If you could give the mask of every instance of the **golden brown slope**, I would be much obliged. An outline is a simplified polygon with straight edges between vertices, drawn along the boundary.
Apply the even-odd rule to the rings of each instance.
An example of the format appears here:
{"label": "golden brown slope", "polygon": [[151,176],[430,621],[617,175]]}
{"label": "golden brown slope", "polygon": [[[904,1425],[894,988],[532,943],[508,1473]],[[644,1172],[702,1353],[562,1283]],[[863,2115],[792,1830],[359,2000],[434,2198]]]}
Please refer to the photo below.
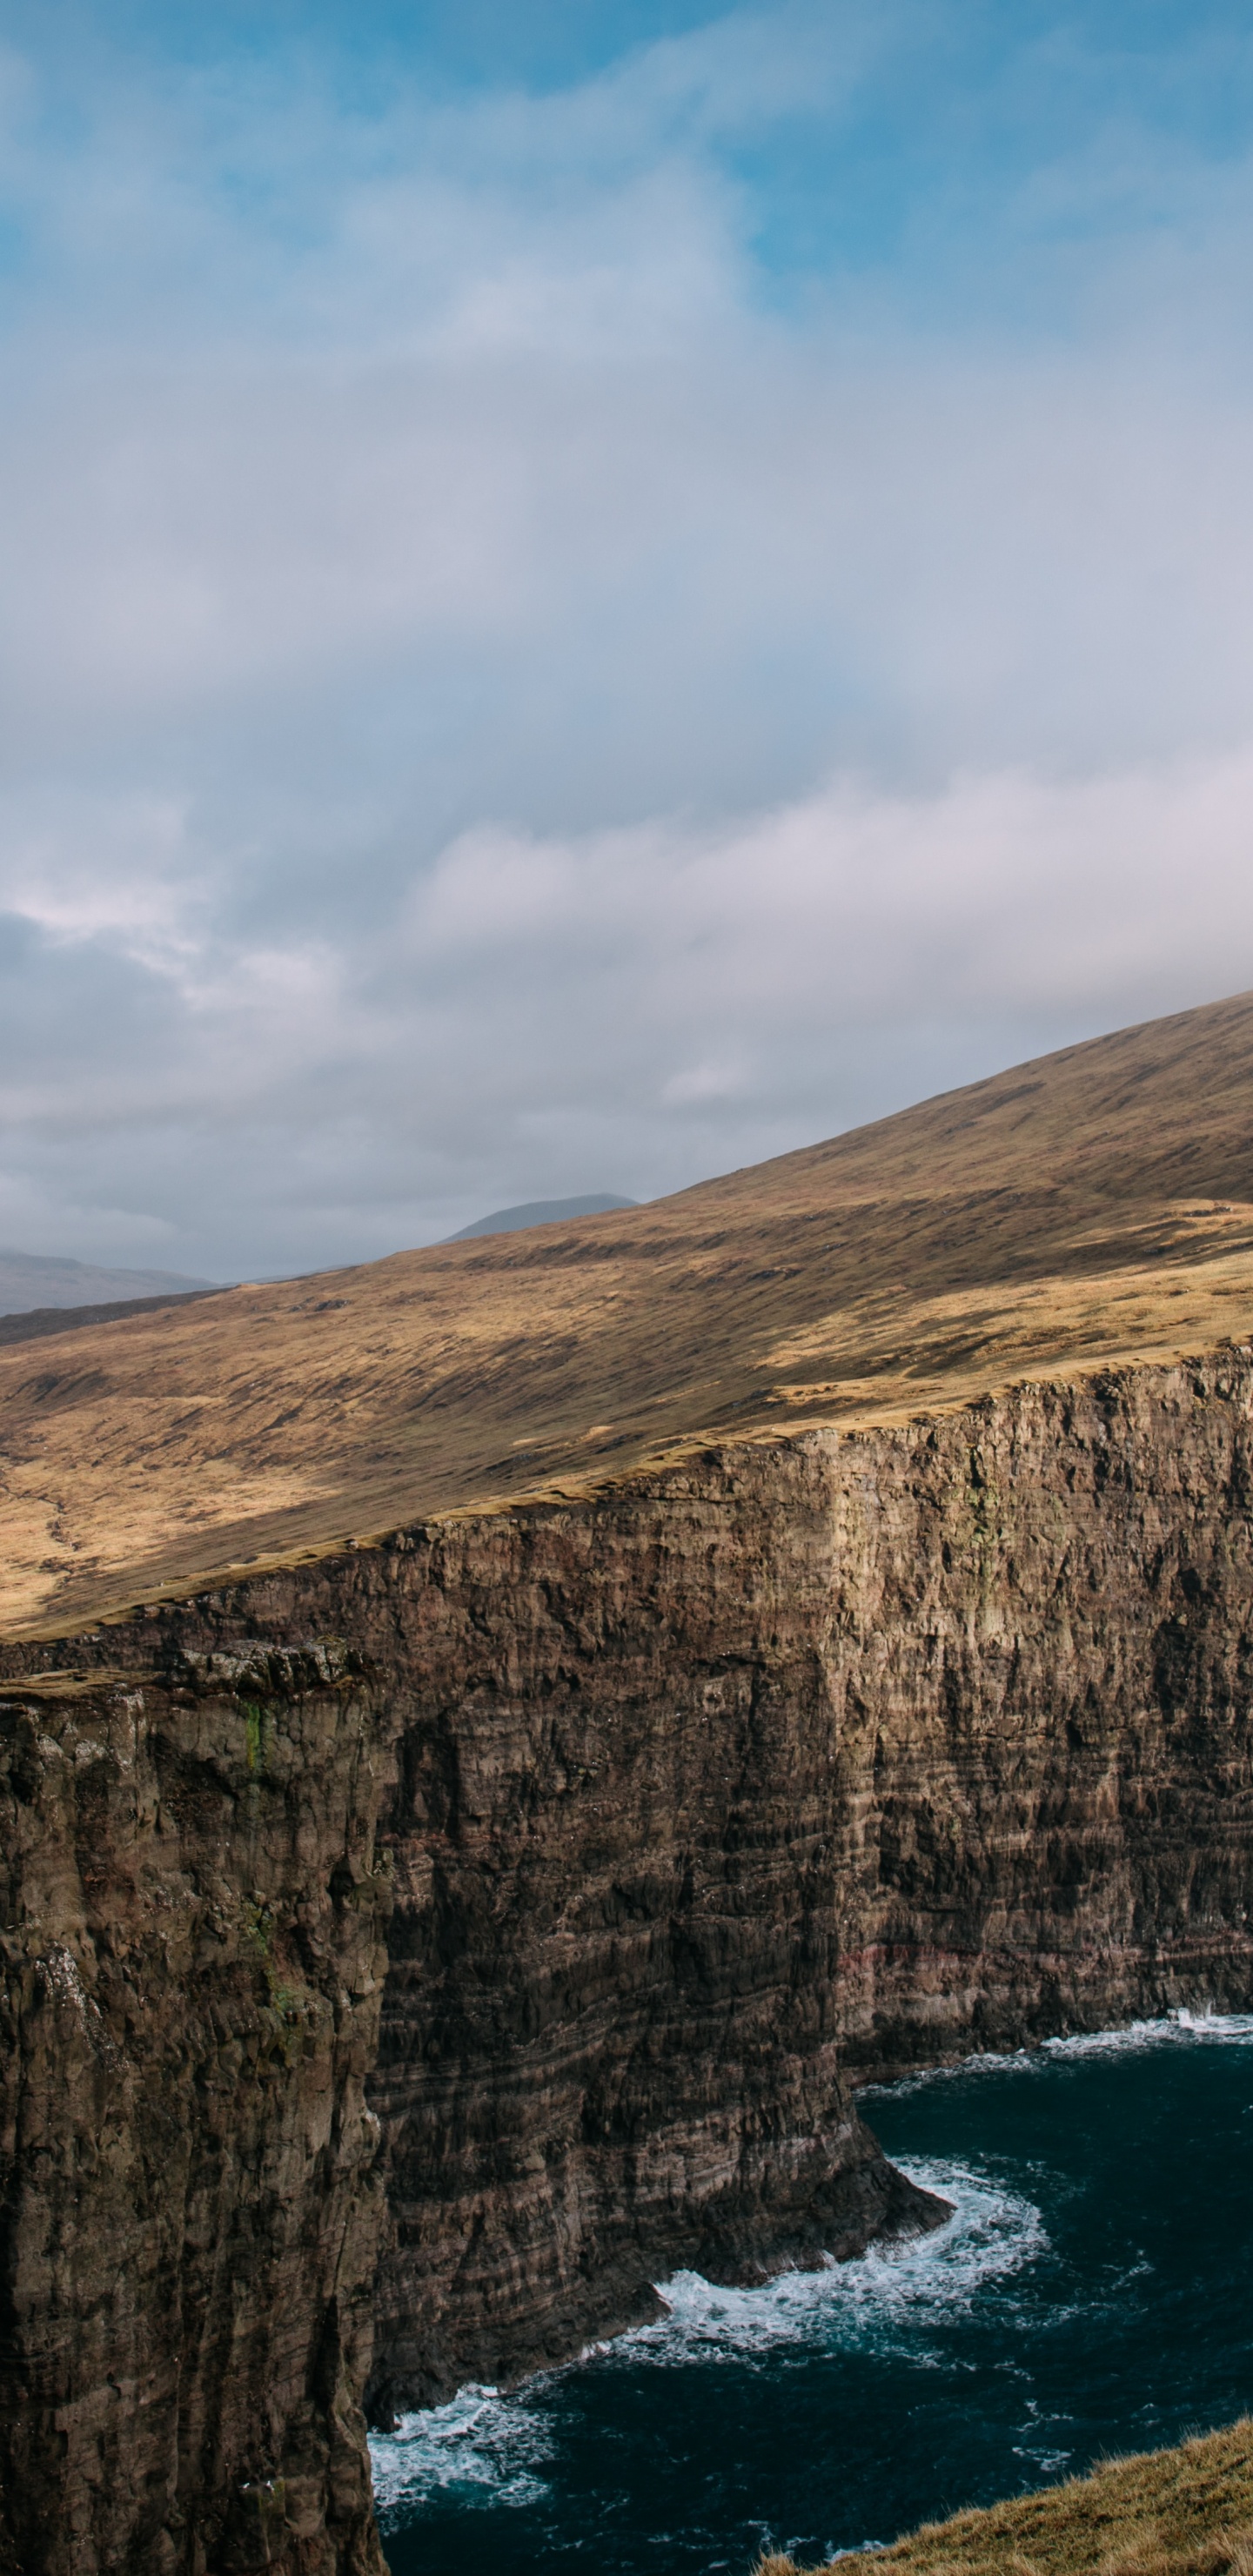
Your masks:
{"label": "golden brown slope", "polygon": [[[889,2548],[855,2560],[860,2576],[900,2570],[906,2576],[1253,2576],[1253,2423],[1247,2418],[1220,2432],[1191,2439],[1179,2447],[1104,2463],[1088,2476],[925,2527]],[[777,2556],[761,2562],[757,2576],[798,2576],[791,2560]]]}
{"label": "golden brown slope", "polygon": [[63,1630],[165,1587],[189,1590],[229,1566],[320,1550],[409,1518],[597,1481],[700,1440],[808,1421],[874,1421],[955,1404],[1010,1379],[1212,1346],[1253,1326],[1253,994],[1062,1051],[855,1132],[630,1211],[413,1252],[357,1268],[232,1292],[0,1350],[0,1508],[6,1633]]}

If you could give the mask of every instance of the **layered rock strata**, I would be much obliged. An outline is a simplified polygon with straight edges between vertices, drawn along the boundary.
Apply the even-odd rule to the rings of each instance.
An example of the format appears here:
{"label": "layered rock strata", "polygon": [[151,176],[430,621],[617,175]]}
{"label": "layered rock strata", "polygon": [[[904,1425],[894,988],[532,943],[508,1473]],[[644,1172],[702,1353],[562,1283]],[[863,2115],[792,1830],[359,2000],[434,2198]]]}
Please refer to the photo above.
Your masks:
{"label": "layered rock strata", "polygon": [[369,2352],[381,2182],[378,2124],[363,2096],[376,2045],[385,1956],[386,1878],[372,1867],[381,1728],[367,1686],[329,1674],[324,1657],[266,1671],[264,1695],[108,1681],[0,1701],[0,2121],[3,2270],[0,2280],[0,2566],[21,2576],[220,2576],[271,2566],[304,2576],[368,2576],[380,2570],[360,2401]]}
{"label": "layered rock strata", "polygon": [[[1183,2003],[1249,2004],[1253,1987],[1253,1362],[1236,1350],[1202,1363],[1022,1389],[939,1419],[842,1435],[821,1429],[714,1451],[586,1502],[456,1518],[150,1613],[73,1643],[73,1659],[163,1672],[162,1723],[195,1763],[208,1709],[272,1709],[274,1727],[316,1725],[322,1770],[293,1756],[273,1822],[272,1895],[244,1830],[242,1753],[205,1831],[219,1910],[265,1899],[294,1961],[303,1901],[330,1947],[350,1937],[351,1889],[378,1890],[374,1830],[394,1894],[372,2100],[386,2162],[370,2401],[380,2415],[474,2376],[510,2376],[647,2310],[655,2281],[683,2262],[741,2278],[925,2218],[855,2118],[850,2081]],[[188,2444],[169,2567],[205,2501],[283,2478],[283,2442],[353,2440],[350,2398],[325,2400],[313,2361],[319,2254],[339,2228],[345,2277],[360,2284],[379,2182],[363,2147],[331,2218],[313,2134],[282,2168],[306,2262],[301,2287],[247,2309],[287,2391],[243,2457],[228,2408]],[[107,2014],[146,1828],[118,1805],[93,1906],[39,1889],[9,1939],[32,1999],[57,1942]],[[220,2196],[169,2204],[168,2231],[194,2269],[239,2226],[252,2175],[328,2094],[352,2107],[357,2078],[326,2059],[316,2082],[292,2062],[250,2101],[243,2148],[222,2129]],[[100,2411],[123,2321],[101,2307],[97,2274],[44,2265],[14,2331],[18,2353],[76,2352],[75,2406]],[[227,2308],[172,2304],[159,2367],[221,2384]],[[349,2567],[360,2540],[324,2476],[321,2531],[266,2541],[272,2565]],[[189,1945],[144,1952],[143,1990],[166,2028],[200,2013]],[[66,2228],[88,2130],[68,2128],[63,2090],[46,2226]],[[338,1699],[298,1659],[313,1648],[357,1666]],[[21,1725],[20,1670],[69,1659],[66,1647],[7,1650]],[[354,2289],[341,2384],[365,2367],[365,2335]],[[228,1956],[253,1974],[248,2012],[271,2013],[242,1927]],[[218,2115],[190,2081],[180,2099],[189,2136]],[[36,1754],[26,1801],[53,1797],[54,1755]],[[299,1960],[307,1991],[330,1992],[329,1953]],[[187,1843],[189,1921],[211,1882]],[[362,1996],[351,2029],[366,2042],[376,1999]],[[124,2017],[109,2028],[121,2055],[139,2043]],[[335,1878],[353,1833],[356,1876]]]}

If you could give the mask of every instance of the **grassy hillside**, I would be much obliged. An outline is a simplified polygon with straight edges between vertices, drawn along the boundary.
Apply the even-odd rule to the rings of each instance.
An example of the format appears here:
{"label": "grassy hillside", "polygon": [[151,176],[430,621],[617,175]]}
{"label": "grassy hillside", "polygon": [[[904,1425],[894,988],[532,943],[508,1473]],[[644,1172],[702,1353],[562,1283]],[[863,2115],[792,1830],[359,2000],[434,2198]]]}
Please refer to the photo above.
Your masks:
{"label": "grassy hillside", "polygon": [[[1228,2429],[1171,2449],[1105,2464],[1088,2477],[925,2527],[890,2548],[838,2564],[870,2571],[908,2571],[908,2576],[1253,2576],[1253,2421],[1245,2419]],[[763,2562],[757,2576],[798,2576],[789,2558],[772,2557]]]}
{"label": "grassy hillside", "polygon": [[1253,1331],[1253,995],[1067,1049],[850,1134],[638,1208],[420,1251],[324,1275],[225,1293],[0,1348],[0,1626],[10,1634],[82,1624],[121,1604],[268,1557],[316,1552],[407,1518],[587,1486],[713,1438],[772,1433],[783,1424],[882,1420],[950,1406],[1010,1380],[1210,1347]]}

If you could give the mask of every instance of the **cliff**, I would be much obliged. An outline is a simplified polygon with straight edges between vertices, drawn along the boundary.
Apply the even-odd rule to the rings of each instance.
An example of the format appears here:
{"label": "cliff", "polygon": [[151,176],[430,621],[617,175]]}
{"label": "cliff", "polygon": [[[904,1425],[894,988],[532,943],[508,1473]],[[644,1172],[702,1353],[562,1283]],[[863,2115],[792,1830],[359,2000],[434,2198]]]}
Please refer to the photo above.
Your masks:
{"label": "cliff", "polygon": [[[591,1498],[449,1517],[54,1641],[4,1649],[13,1879],[4,1920],[11,2033],[6,2138],[5,2364],[24,2401],[5,2410],[11,2563],[37,2575],[110,2567],[344,2569],[371,2565],[358,2396],[368,2362],[368,2280],[378,2257],[369,2402],[379,2414],[475,2376],[517,2373],[645,2310],[652,2282],[683,2261],[738,2278],[926,2218],[858,2122],[849,2084],[913,2063],[1205,1999],[1240,2006],[1253,1999],[1253,1354],[1244,1346],[1193,1362],[1025,1386],[930,1419],[723,1443]],[[372,1964],[391,1890],[386,1982]]]}
{"label": "cliff", "polygon": [[856,2083],[911,2064],[1186,2002],[1253,1999],[1249,1424],[1253,1392],[1253,997],[1245,996],[1062,1053],[666,1202],[65,1328],[0,1348],[0,1731],[3,1745],[0,2564],[25,2576],[212,2576],[257,2567],[321,2576],[377,2569],[362,2422],[475,2377],[510,2377],[648,2311],[656,2281],[681,2263],[742,2279],[935,2217],[891,2168],[856,2115]]}
{"label": "cliff", "polygon": [[368,1690],[321,1656],[264,1670],[259,1693],[155,1684],[150,1674],[24,1688],[0,1704],[0,2204],[0,2565],[17,2576],[205,2575],[279,2566],[311,2576],[381,2572],[359,2398],[369,2351],[381,2184],[378,2125],[363,2096],[376,2045],[385,1953],[386,1880],[372,1869],[379,1749],[389,1738]]}

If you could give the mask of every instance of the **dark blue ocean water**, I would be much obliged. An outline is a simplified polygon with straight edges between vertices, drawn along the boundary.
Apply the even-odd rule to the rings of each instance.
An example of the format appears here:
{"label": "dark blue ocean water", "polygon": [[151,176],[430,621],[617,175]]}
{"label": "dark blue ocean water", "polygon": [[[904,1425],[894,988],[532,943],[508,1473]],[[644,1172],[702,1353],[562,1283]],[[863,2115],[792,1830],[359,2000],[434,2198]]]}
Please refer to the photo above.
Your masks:
{"label": "dark blue ocean water", "polygon": [[599,2576],[746,2576],[764,2544],[810,2560],[896,2534],[921,2519],[1067,2476],[1106,2450],[1153,2447],[1253,2407],[1253,2018],[1182,2019],[1101,2038],[1053,2044],[1028,2057],[989,2058],[866,2096],[866,2115],[897,2162],[956,2202],[956,2215],[939,2234],[898,2251],[741,2293],[714,2289],[689,2273],[664,2285],[670,2316],[506,2397],[473,2389],[374,2444],[385,2548],[393,2576],[522,2576],[585,2565]]}

